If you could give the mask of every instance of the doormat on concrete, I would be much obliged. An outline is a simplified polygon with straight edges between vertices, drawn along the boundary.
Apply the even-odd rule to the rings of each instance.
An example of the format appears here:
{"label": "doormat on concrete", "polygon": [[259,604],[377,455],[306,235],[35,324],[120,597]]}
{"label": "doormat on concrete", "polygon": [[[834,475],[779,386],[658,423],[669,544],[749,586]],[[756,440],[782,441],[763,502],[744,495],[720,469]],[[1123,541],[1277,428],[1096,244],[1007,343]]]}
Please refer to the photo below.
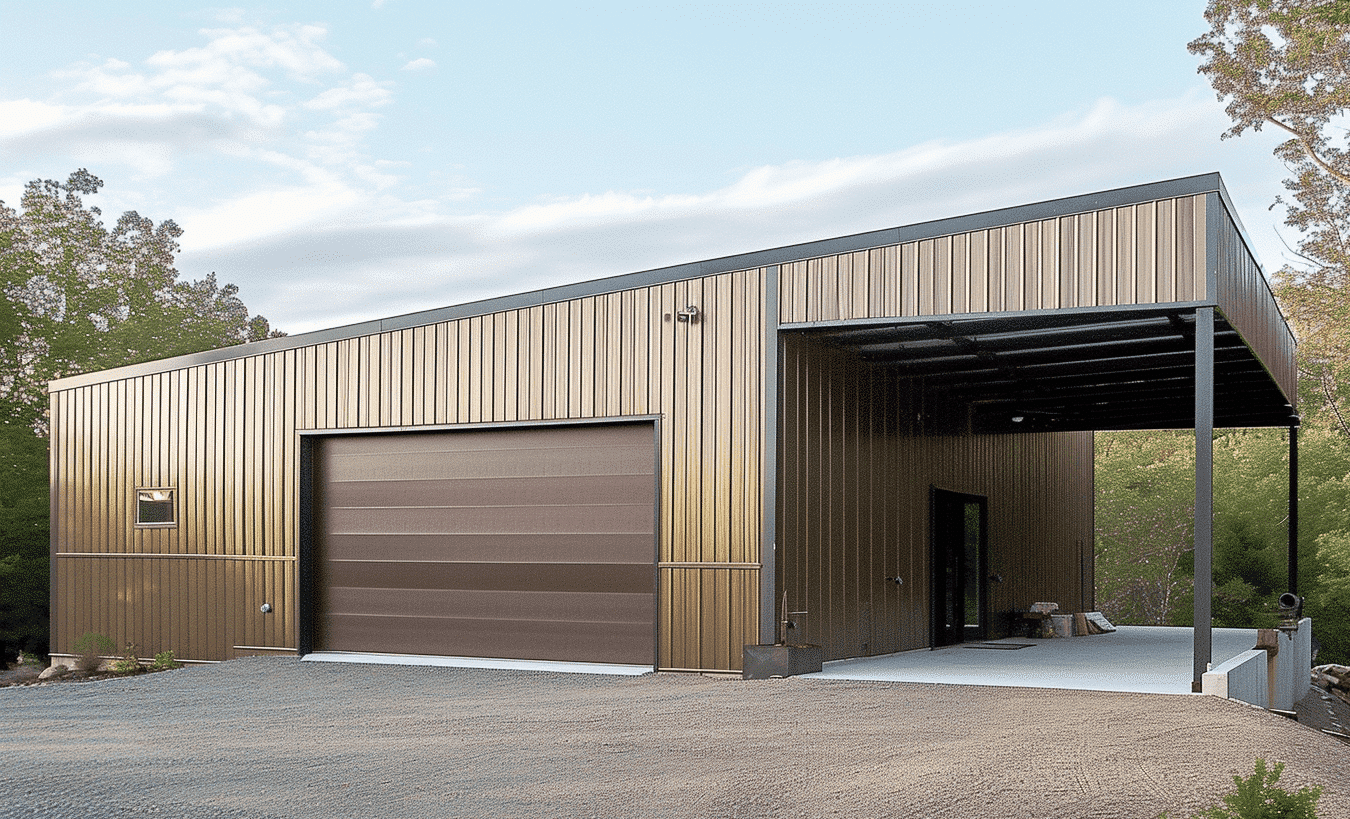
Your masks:
{"label": "doormat on concrete", "polygon": [[1016,650],[1029,647],[1033,647],[1037,644],[990,643],[976,643],[974,644],[967,644],[963,646],[964,648],[975,649],[1006,650]]}

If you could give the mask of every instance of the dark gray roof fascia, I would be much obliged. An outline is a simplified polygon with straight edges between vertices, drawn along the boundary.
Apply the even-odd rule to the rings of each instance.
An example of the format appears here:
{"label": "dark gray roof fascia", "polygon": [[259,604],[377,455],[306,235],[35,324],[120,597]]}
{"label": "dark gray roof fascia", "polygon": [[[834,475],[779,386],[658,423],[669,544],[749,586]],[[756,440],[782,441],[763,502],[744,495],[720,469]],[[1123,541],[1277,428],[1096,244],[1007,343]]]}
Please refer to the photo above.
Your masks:
{"label": "dark gray roof fascia", "polygon": [[1201,193],[1218,191],[1242,237],[1247,239],[1218,172],[1197,175],[929,221],[901,227],[890,228],[580,282],[278,338],[271,339],[51,380],[48,391],[53,391],[201,365],[457,319],[742,270],[905,243],[925,239]]}

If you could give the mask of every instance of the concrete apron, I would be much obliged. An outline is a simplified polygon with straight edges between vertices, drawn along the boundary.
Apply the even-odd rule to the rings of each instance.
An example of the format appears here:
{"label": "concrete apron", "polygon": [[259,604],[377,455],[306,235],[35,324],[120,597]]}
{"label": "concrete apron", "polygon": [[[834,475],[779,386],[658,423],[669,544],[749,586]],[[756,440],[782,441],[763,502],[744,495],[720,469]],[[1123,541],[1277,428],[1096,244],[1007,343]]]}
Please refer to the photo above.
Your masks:
{"label": "concrete apron", "polygon": [[[1024,644],[1032,647],[1010,650],[970,648],[977,642],[933,650],[923,649],[882,656],[828,661],[821,672],[803,675],[802,678],[869,680],[1168,694],[1191,694],[1193,630],[1188,627],[1122,626],[1115,633],[1055,639],[1015,638],[987,642],[994,644]],[[1256,646],[1257,630],[1216,628],[1213,632],[1212,667]]]}
{"label": "concrete apron", "polygon": [[409,655],[357,652],[324,651],[307,654],[300,659],[305,662],[317,662],[431,666],[507,670],[544,671],[548,672],[632,676],[652,673],[652,666],[646,666],[581,662],[571,662],[421,655]]}

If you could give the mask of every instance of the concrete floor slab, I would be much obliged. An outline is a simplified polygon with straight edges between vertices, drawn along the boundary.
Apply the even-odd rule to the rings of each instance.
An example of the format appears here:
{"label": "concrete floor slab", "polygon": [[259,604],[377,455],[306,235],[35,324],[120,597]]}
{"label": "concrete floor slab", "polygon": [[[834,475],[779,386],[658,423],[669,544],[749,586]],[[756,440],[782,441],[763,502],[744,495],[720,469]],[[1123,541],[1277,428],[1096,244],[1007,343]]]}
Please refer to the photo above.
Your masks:
{"label": "concrete floor slab", "polygon": [[[1026,644],[1031,646],[1013,651],[971,648],[972,644],[826,662],[823,671],[802,676],[809,678],[914,682],[1146,693],[1191,694],[1193,629],[1180,627],[1122,626],[1114,633],[1070,638],[1048,639],[1012,638],[988,642],[995,644]],[[1212,662],[1215,666],[1256,645],[1256,629],[1213,629]]]}

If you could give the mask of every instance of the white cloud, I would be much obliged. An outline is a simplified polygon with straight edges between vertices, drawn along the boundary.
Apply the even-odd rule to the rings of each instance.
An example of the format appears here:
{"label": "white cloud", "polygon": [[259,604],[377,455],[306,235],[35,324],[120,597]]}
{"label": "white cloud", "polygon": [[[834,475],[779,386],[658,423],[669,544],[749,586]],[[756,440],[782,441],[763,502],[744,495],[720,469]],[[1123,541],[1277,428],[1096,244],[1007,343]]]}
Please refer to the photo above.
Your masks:
{"label": "white cloud", "polygon": [[337,86],[327,89],[304,103],[304,107],[313,110],[329,110],[341,108],[388,105],[392,100],[392,94],[389,88],[392,84],[388,82],[378,82],[368,75],[359,73],[352,76],[350,83],[344,86]]}
{"label": "white cloud", "polygon": [[435,68],[437,64],[433,60],[426,58],[419,58],[406,63],[401,70],[408,71],[420,71]]}
{"label": "white cloud", "polygon": [[691,195],[637,194],[613,191],[543,201],[499,212],[452,218],[441,214],[450,195],[436,202],[400,201],[394,188],[377,198],[357,198],[347,210],[320,209],[316,202],[302,228],[253,234],[239,229],[233,242],[196,246],[191,228],[184,239],[183,269],[215,270],[240,286],[247,303],[287,331],[298,332],[583,280],[963,214],[1221,169],[1242,212],[1263,222],[1248,224],[1260,247],[1274,218],[1263,209],[1278,189],[1280,170],[1263,142],[1217,140],[1226,123],[1207,92],[1134,106],[1108,100],[1039,127],[960,142],[930,142],[889,153],[753,168],[724,188]]}
{"label": "white cloud", "polygon": [[327,216],[340,215],[359,203],[362,194],[336,180],[329,180],[324,183],[301,187],[254,192],[226,201],[208,209],[189,209],[177,220],[194,238],[194,247],[205,248],[291,232],[320,223]]}
{"label": "white cloud", "polygon": [[200,32],[210,40],[206,46],[178,51],[167,50],[158,52],[146,60],[147,65],[164,70],[170,82],[177,76],[208,81],[218,81],[241,66],[257,68],[279,68],[298,76],[309,77],[342,70],[343,64],[323,49],[319,42],[327,36],[326,27],[313,25],[276,26],[266,33],[251,27],[231,29],[205,29]]}
{"label": "white cloud", "polygon": [[[117,57],[73,65],[55,75],[71,85],[48,100],[0,100],[0,150],[9,158],[21,157],[32,166],[84,164],[112,177],[120,164],[142,177],[164,177],[197,158],[211,156],[217,178],[225,189],[247,180],[254,187],[283,189],[297,185],[331,184],[333,175],[345,178],[344,189],[373,191],[390,186],[396,178],[388,172],[372,173],[366,140],[380,122],[374,111],[392,102],[392,85],[362,73],[350,73],[322,44],[327,32],[322,26],[286,25],[264,29],[250,26],[201,30],[204,43],[196,47],[159,50],[137,64]],[[291,178],[276,177],[279,168],[297,175]]]}
{"label": "white cloud", "polygon": [[58,124],[68,115],[65,107],[44,102],[25,99],[18,100],[0,100],[0,140],[28,133],[45,130]]}

